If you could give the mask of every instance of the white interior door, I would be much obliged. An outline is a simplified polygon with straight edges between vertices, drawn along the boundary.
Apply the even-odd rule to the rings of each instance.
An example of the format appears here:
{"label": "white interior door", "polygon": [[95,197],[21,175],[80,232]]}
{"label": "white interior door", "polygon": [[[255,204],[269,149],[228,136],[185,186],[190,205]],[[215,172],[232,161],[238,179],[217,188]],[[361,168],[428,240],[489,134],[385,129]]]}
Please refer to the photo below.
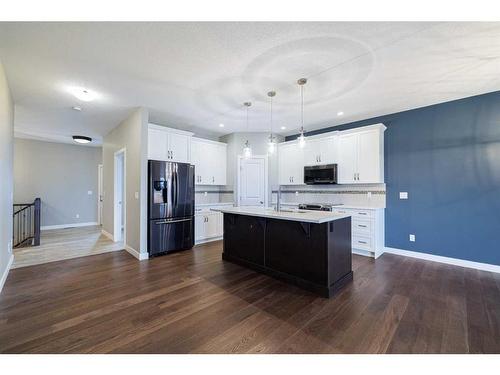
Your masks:
{"label": "white interior door", "polygon": [[266,161],[265,157],[260,157],[257,156],[249,158],[239,158],[240,163],[239,194],[239,206],[266,206],[266,192],[267,188],[266,173]]}
{"label": "white interior door", "polygon": [[103,199],[103,165],[99,163],[98,168],[98,196],[97,194],[98,202],[98,224],[102,226],[102,219]]}
{"label": "white interior door", "polygon": [[125,151],[122,150],[115,153],[115,160],[114,167],[115,165],[114,182],[114,232],[113,234],[115,242],[121,241],[125,241],[125,230],[126,214],[125,210],[126,204],[125,200],[126,196],[125,183],[125,167],[126,163],[125,156]]}

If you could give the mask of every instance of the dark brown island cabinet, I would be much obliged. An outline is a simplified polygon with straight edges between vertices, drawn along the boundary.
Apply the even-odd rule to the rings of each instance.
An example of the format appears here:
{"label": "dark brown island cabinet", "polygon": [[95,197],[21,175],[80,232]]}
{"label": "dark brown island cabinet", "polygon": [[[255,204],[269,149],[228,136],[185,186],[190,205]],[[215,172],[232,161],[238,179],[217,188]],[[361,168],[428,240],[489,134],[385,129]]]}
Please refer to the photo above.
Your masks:
{"label": "dark brown island cabinet", "polygon": [[287,215],[264,209],[253,209],[230,208],[221,210],[224,214],[223,252],[222,257],[225,261],[233,262],[286,281],[327,298],[331,297],[345,285],[353,279],[351,244],[351,217],[335,215],[331,213],[315,212],[291,213]]}

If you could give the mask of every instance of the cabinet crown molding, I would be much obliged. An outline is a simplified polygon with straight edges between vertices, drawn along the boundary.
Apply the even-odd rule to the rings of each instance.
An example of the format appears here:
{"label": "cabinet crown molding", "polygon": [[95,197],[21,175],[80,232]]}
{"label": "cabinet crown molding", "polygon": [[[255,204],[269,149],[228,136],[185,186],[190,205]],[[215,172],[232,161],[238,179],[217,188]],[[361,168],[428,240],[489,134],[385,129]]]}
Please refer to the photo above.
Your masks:
{"label": "cabinet crown molding", "polygon": [[203,138],[195,137],[194,138],[193,136],[192,141],[199,142],[203,142],[209,144],[213,144],[222,146],[227,147],[227,143],[211,140]]}
{"label": "cabinet crown molding", "polygon": [[171,132],[171,133],[175,133],[184,135],[188,136],[192,136],[195,134],[194,133],[186,131],[168,127],[161,125],[150,123],[149,122],[148,127],[149,129],[153,129]]}

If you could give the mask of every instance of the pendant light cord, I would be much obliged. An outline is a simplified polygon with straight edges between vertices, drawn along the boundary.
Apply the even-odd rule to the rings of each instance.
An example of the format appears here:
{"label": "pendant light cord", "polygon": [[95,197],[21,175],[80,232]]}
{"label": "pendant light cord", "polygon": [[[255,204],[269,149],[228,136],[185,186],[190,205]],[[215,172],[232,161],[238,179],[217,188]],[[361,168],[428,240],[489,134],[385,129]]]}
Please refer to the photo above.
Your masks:
{"label": "pendant light cord", "polygon": [[301,92],[301,123],[302,131],[303,133],[304,121],[304,94],[303,89],[304,91],[304,86],[302,85],[300,86]]}

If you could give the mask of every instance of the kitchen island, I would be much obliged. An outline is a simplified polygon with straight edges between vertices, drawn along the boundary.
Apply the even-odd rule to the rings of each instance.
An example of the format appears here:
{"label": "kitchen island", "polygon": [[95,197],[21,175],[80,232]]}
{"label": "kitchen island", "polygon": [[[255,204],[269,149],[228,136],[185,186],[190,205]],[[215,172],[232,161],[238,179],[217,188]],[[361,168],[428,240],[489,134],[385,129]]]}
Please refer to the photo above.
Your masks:
{"label": "kitchen island", "polygon": [[224,214],[223,248],[222,259],[236,263],[291,283],[325,297],[330,297],[353,278],[351,247],[351,219],[350,215],[319,211],[283,210],[278,212],[270,208],[227,207],[215,209]]}

